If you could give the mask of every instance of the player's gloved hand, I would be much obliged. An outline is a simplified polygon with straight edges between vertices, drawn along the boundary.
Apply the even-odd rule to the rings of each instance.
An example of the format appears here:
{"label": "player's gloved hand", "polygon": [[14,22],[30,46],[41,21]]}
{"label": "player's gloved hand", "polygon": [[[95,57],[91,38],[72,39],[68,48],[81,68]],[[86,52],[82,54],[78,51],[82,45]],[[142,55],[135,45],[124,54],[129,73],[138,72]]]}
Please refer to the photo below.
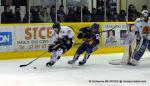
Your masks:
{"label": "player's gloved hand", "polygon": [[62,38],[59,38],[59,42],[58,40],[59,44],[62,44],[68,41],[69,40],[71,39],[67,37],[69,36],[66,36]]}
{"label": "player's gloved hand", "polygon": [[84,34],[83,38],[90,39],[92,38],[92,34],[88,33],[86,34]]}
{"label": "player's gloved hand", "polygon": [[52,52],[53,50],[54,45],[50,44],[48,47],[48,52]]}
{"label": "player's gloved hand", "polygon": [[77,36],[78,39],[82,39],[83,35],[82,33],[79,33]]}
{"label": "player's gloved hand", "polygon": [[139,32],[137,31],[135,31],[135,35],[139,35]]}

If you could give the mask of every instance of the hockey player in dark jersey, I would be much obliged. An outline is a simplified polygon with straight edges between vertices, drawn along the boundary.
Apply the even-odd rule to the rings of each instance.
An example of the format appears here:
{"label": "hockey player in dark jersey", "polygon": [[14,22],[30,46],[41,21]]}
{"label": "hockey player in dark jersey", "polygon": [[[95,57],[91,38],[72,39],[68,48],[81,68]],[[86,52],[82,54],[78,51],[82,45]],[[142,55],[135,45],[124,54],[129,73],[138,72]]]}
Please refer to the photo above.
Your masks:
{"label": "hockey player in dark jersey", "polygon": [[97,50],[99,45],[99,24],[94,23],[93,25],[87,27],[81,28],[79,33],[77,37],[79,38],[77,39],[82,39],[83,41],[83,42],[78,48],[75,55],[74,56],[72,60],[68,61],[68,64],[72,64],[76,62],[81,54],[84,52],[86,52],[86,53],[84,57],[80,62],[79,60],[79,65],[84,65],[89,57],[93,51]]}

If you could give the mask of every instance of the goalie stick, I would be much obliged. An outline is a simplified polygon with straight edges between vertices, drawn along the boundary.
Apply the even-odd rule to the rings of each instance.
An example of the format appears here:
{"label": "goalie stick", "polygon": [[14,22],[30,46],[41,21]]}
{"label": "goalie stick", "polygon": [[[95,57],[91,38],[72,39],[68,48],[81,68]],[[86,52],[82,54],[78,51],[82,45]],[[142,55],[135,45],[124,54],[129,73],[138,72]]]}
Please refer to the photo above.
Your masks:
{"label": "goalie stick", "polygon": [[[44,52],[36,58],[26,64],[19,65],[21,66],[19,67],[24,67],[29,65],[38,59],[42,57],[40,56],[42,56],[48,52],[46,51]],[[54,48],[53,46],[53,49],[59,46],[61,44],[57,44]]]}
{"label": "goalie stick", "polygon": [[[115,28],[119,25],[115,25],[113,28],[109,29],[110,30],[116,29]],[[107,32],[108,30],[104,30],[106,31],[102,31],[99,33]]]}
{"label": "goalie stick", "polygon": [[[116,65],[128,64],[136,47],[137,45],[136,40],[137,42],[136,37],[137,39],[137,33],[135,36],[130,32],[132,32],[131,28],[132,29],[130,25],[130,28],[128,28],[127,19],[126,17],[126,22],[127,28],[130,34],[127,34],[130,36],[126,37],[125,42],[129,42],[129,45],[125,47],[125,51],[123,55],[122,59],[118,60],[117,59],[115,60],[109,61],[109,64]],[[131,41],[132,36],[133,37],[134,37],[132,41],[131,43]],[[131,38],[130,38],[130,37],[131,37]]]}
{"label": "goalie stick", "polygon": [[[116,62],[115,64],[113,62],[113,64],[110,62],[108,63],[112,65],[128,65],[124,62],[122,62],[122,59],[116,59],[111,61]],[[150,60],[150,57],[145,57],[147,58],[143,58],[139,61],[142,62]]]}
{"label": "goalie stick", "polygon": [[130,60],[133,54],[133,52],[134,52],[137,45],[136,40],[137,35],[136,35],[133,41],[129,46],[128,48],[127,46],[123,55],[122,59],[118,60],[120,59],[112,60],[108,63],[110,64],[115,65],[123,65],[124,64],[125,65],[126,63],[127,65]]}

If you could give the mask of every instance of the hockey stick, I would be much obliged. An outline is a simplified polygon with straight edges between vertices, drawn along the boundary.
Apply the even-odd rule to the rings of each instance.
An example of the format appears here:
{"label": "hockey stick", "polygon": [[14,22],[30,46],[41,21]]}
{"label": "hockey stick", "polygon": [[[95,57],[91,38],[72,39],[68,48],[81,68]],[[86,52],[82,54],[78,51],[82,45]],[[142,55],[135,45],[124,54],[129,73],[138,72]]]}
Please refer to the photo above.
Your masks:
{"label": "hockey stick", "polygon": [[[44,52],[36,58],[31,61],[30,62],[26,64],[20,65],[20,67],[24,67],[29,65],[38,59],[42,56],[48,52],[46,51]],[[57,44],[57,45],[52,48],[54,49],[60,45],[61,44]]]}
{"label": "hockey stick", "polygon": [[[113,28],[109,29],[110,30],[116,29],[115,28],[119,25],[115,25]],[[99,33],[107,32],[108,30],[104,30],[106,31],[102,31]]]}
{"label": "hockey stick", "polygon": [[24,67],[29,65],[34,62],[34,61],[38,59],[42,56],[47,53],[47,51],[43,53],[36,58],[31,61],[30,62],[26,64],[20,65],[20,67]]}

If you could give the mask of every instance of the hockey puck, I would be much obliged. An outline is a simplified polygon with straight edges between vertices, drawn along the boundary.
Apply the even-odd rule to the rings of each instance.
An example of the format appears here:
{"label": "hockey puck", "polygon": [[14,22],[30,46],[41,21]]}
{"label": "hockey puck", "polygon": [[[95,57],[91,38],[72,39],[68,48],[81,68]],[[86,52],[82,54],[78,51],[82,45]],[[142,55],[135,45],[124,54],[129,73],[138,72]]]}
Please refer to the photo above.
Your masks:
{"label": "hockey puck", "polygon": [[33,67],[33,69],[38,69],[35,67]]}

